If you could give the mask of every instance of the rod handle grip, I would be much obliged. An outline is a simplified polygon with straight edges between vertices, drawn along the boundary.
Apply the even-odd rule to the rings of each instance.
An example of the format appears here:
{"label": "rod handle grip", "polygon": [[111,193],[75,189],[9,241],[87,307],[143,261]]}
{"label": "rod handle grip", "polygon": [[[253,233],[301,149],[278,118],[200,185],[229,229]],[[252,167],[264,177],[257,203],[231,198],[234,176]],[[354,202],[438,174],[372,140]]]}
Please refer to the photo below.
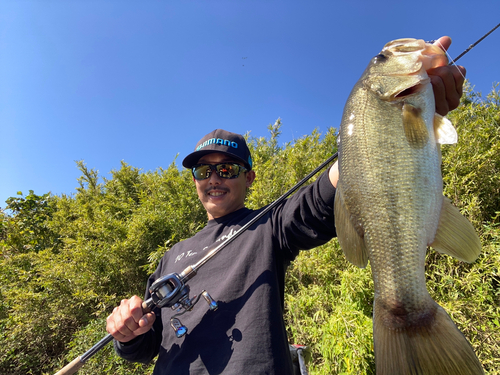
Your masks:
{"label": "rod handle grip", "polygon": [[75,373],[85,364],[80,360],[81,358],[82,357],[78,357],[64,367],[56,373],[54,374],[57,375],[70,375]]}

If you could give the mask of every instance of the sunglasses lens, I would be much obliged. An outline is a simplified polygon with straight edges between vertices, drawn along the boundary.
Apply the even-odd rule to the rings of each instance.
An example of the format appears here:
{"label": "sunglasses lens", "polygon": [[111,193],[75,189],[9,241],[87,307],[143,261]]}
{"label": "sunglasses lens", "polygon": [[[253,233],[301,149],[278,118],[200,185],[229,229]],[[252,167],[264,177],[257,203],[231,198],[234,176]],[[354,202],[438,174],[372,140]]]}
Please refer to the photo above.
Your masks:
{"label": "sunglasses lens", "polygon": [[226,179],[230,179],[237,178],[241,171],[245,171],[245,168],[237,164],[225,163],[214,165],[197,165],[192,168],[192,172],[195,179],[199,180],[203,180],[209,178],[212,172],[215,171],[219,177]]}
{"label": "sunglasses lens", "polygon": [[217,166],[216,164],[217,174],[222,178],[230,179],[238,176],[239,174],[239,165],[235,164],[218,164]]}
{"label": "sunglasses lens", "polygon": [[200,180],[206,179],[210,177],[211,171],[210,165],[199,165],[194,167],[193,166],[192,172],[195,179]]}

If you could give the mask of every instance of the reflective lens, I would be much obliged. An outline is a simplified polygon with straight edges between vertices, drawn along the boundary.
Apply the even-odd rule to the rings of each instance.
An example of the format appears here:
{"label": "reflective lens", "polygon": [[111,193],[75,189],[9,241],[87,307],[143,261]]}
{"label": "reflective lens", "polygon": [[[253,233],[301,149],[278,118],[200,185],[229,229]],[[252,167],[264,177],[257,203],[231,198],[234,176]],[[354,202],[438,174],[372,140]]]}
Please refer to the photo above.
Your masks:
{"label": "reflective lens", "polygon": [[235,163],[221,163],[216,165],[206,164],[201,164],[193,166],[192,171],[193,177],[197,180],[203,180],[209,178],[213,170],[219,177],[226,179],[230,179],[237,178],[241,172],[248,171],[245,167]]}

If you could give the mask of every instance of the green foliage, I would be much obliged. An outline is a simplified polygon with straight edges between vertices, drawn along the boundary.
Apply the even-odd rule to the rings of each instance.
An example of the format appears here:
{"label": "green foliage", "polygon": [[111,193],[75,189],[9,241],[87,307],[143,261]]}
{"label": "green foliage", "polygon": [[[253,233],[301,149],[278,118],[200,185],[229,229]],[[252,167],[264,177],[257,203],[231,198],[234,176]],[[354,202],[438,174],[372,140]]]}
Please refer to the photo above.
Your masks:
{"label": "green foliage", "polygon": [[[247,199],[247,207],[256,209],[270,203],[285,193],[299,181],[321,164],[336,151],[336,139],[335,130],[331,127],[323,137],[315,129],[312,134],[303,136],[292,144],[288,143],[283,146],[278,146],[278,138],[280,134],[281,121],[279,118],[274,124],[270,124],[268,128],[271,135],[270,139],[249,137],[248,141],[254,162],[254,167],[256,178]],[[318,177],[316,176],[307,183],[314,181]]]}
{"label": "green foliage", "polygon": [[495,212],[500,211],[500,98],[499,91],[494,89],[483,100],[480,93],[474,93],[467,84],[465,94],[462,99],[462,103],[459,109],[451,113],[448,117],[456,127],[459,138],[457,145],[443,147],[443,178],[445,183],[444,194],[452,199],[453,203],[462,209],[468,218],[480,229],[481,224],[495,216]]}
{"label": "green foliage", "polygon": [[310,374],[374,374],[372,334],[371,306],[373,302],[373,285],[369,270],[361,270],[347,262],[336,240],[323,246],[304,253],[298,257],[289,271],[286,288],[287,324],[290,340],[299,344],[311,346],[313,351],[313,360],[310,366]]}
{"label": "green foliage", "polygon": [[30,190],[28,195],[23,197],[21,192],[17,193],[18,197],[11,197],[6,200],[7,208],[15,216],[15,220],[9,217],[4,214],[3,219],[0,223],[0,238],[6,244],[2,251],[20,253],[24,253],[34,251],[38,251],[47,247],[58,245],[57,236],[52,229],[47,226],[47,221],[51,218],[54,211],[54,205],[55,199],[48,193],[41,196],[34,194],[33,190]]}
{"label": "green foliage", "polygon": [[[197,197],[189,171],[179,171],[173,163],[166,169],[144,172],[124,163],[106,179],[80,161],[80,186],[73,196],[36,195],[34,191],[9,199],[7,210],[0,213],[0,374],[51,374],[90,348],[105,335],[105,318],[121,299],[143,294],[146,280],[164,253],[180,240],[190,237],[206,224],[206,214]],[[476,262],[468,265],[430,250],[427,257],[427,286],[434,299],[443,306],[471,342],[488,374],[500,374],[500,195],[499,94],[495,90],[484,99],[469,89],[459,108],[449,116],[458,129],[459,145],[443,147],[444,192],[471,219],[481,236],[484,251]],[[285,300],[285,318],[291,342],[311,346],[313,355],[308,369],[312,375],[341,374],[374,374],[372,323],[373,284],[370,269],[359,269],[347,262],[336,239],[326,245],[300,254],[287,273]],[[282,121],[278,120],[269,126],[270,138],[247,138],[253,155],[257,179],[247,195],[247,207],[258,208],[275,200],[336,151],[336,134],[333,128],[321,136],[317,131],[286,144],[279,144]],[[141,365],[125,362],[114,354],[111,344],[90,359],[79,374],[151,374],[153,364]]]}
{"label": "green foliage", "polygon": [[[122,299],[135,294],[143,295],[146,279],[158,260],[157,253],[166,251],[164,247],[192,235],[205,223],[206,219],[188,173],[178,171],[173,164],[166,170],[145,173],[124,163],[119,171],[112,171],[112,178],[101,183],[97,172],[87,168],[83,162],[77,162],[82,174],[79,180],[80,185],[74,197],[63,196],[59,197],[37,196],[32,192],[25,198],[10,199],[8,209],[12,211],[11,217],[4,213],[0,216],[3,230],[0,245],[2,256],[0,266],[0,325],[2,329],[0,353],[0,374],[37,374],[54,371],[55,362],[66,354],[68,342],[81,349],[80,339],[90,337],[96,325],[87,325],[107,314]],[[72,336],[81,329],[90,331],[83,335]],[[72,360],[66,356],[63,361]],[[101,326],[98,334],[103,334]]]}
{"label": "green foliage", "polygon": [[431,252],[427,255],[427,287],[433,297],[450,315],[459,328],[469,340],[485,369],[491,374],[499,374],[500,364],[500,226],[496,223],[484,226],[481,238],[483,246],[482,252],[478,259],[472,264],[465,264],[450,257]]}

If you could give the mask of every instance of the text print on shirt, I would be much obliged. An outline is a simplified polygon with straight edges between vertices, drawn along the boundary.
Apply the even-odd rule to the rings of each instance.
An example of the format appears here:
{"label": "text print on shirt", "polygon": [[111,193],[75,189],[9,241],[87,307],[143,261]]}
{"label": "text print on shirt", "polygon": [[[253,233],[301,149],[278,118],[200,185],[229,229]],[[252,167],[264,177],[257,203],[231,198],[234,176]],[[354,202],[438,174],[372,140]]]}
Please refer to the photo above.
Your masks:
{"label": "text print on shirt", "polygon": [[[175,258],[175,262],[173,263],[176,263],[181,260],[185,257],[190,257],[198,254],[195,252],[191,250],[189,250],[189,251],[181,253]],[[223,235],[215,241],[216,243],[230,238],[234,236],[236,232],[233,227],[227,235]],[[203,251],[207,250],[210,246],[206,246],[201,250]]]}

